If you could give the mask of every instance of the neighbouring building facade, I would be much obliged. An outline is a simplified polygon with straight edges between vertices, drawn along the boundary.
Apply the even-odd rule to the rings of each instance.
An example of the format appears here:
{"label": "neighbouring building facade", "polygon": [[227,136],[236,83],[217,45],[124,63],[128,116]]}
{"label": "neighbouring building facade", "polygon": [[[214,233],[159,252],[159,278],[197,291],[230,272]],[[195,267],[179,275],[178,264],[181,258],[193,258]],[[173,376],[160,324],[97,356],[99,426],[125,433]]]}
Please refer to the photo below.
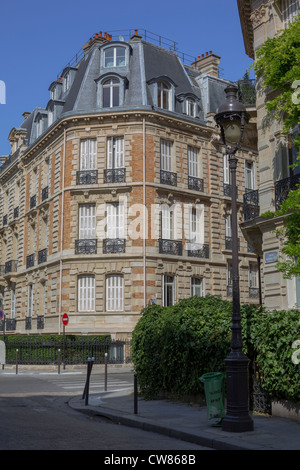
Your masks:
{"label": "neighbouring building facade", "polygon": [[[275,268],[281,254],[282,239],[274,232],[284,224],[281,216],[270,220],[259,216],[270,210],[274,211],[278,209],[290,190],[295,188],[300,178],[300,167],[292,169],[290,165],[296,160],[296,152],[291,142],[282,132],[282,124],[268,119],[265,104],[268,99],[272,99],[274,90],[263,90],[261,80],[256,80],[256,87],[257,125],[258,147],[258,163],[259,183],[258,190],[248,195],[248,203],[253,206],[253,213],[248,216],[246,221],[241,227],[247,239],[251,239],[257,253],[261,255],[262,265],[262,274],[264,281],[264,295],[263,304],[270,309],[287,309],[300,307],[300,277],[289,280],[284,279],[282,274]],[[246,52],[249,57],[255,60],[257,50],[262,46],[267,39],[273,37],[292,23],[300,12],[300,0],[238,0],[240,18]]]}
{"label": "neighbouring building facade", "polygon": [[[37,334],[62,333],[62,314],[69,314],[68,334],[108,334],[117,339],[130,337],[144,307],[152,302],[169,306],[186,296],[211,294],[231,298],[231,190],[228,163],[213,117],[218,107],[225,99],[224,90],[229,82],[218,76],[219,57],[210,52],[200,56],[187,66],[177,52],[155,45],[136,31],[127,40],[100,33],[91,38],[73,65],[69,64],[49,87],[50,99],[46,106],[23,114],[24,122],[10,132],[11,154],[5,158],[0,170],[0,297],[6,320],[6,334],[25,333]],[[250,107],[251,118],[242,147],[238,153],[238,214],[240,223],[244,220],[243,193],[258,189],[255,107]],[[239,242],[241,302],[259,304],[260,291],[257,256],[240,231]]]}

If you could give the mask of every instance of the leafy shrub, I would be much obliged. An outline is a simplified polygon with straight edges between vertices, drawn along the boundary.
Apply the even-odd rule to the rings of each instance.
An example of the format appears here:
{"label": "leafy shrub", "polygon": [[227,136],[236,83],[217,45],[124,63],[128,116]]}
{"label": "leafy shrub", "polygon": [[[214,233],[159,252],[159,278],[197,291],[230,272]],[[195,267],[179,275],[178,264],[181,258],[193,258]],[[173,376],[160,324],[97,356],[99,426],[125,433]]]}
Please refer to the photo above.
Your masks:
{"label": "leafy shrub", "polygon": [[[161,392],[178,395],[203,393],[203,386],[199,379],[206,372],[225,371],[224,361],[230,351],[231,329],[232,303],[218,297],[209,296],[205,297],[192,297],[181,301],[171,307],[151,305],[143,309],[141,318],[133,331],[132,344],[132,358],[136,371],[141,392],[145,398],[153,398]],[[293,351],[291,347],[293,341],[300,338],[300,320],[299,311],[269,313],[252,305],[241,305],[241,316],[244,354],[251,360],[255,360],[260,369],[263,389],[275,397],[299,401],[300,366],[293,364],[291,358]]]}

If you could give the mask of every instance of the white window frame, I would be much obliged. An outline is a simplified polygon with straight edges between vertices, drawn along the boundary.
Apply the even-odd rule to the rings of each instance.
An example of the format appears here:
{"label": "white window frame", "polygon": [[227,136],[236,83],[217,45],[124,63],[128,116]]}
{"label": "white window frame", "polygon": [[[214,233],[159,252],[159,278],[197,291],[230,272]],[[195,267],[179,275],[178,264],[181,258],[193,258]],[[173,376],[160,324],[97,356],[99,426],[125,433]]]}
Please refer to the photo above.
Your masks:
{"label": "white window frame", "polygon": [[196,115],[196,104],[195,100],[191,98],[187,98],[186,101],[186,113],[188,116],[195,117]]}
{"label": "white window frame", "polygon": [[223,168],[224,180],[224,184],[231,184],[231,174],[229,164],[229,155],[223,155]]}
{"label": "white window frame", "polygon": [[[162,274],[162,288],[163,306],[170,306],[175,305],[176,301],[176,277],[173,275],[164,274],[163,276]],[[168,303],[169,297],[168,291],[169,287],[171,290],[171,294],[172,300],[171,298],[171,303]]]}
{"label": "white window frame", "polygon": [[162,81],[158,81],[157,84],[157,104],[159,108],[163,109],[170,110],[170,108],[171,94],[169,85],[166,82]]}
{"label": "white window frame", "polygon": [[254,163],[250,161],[245,161],[245,190],[251,191],[255,189],[255,178],[254,167]]}
{"label": "white window frame", "polygon": [[[113,46],[104,50],[104,66],[105,68],[118,67],[125,67],[126,65],[126,49],[125,47],[117,46]],[[122,53],[118,58],[118,52],[122,51]],[[107,59],[110,59],[111,63],[108,63]],[[107,53],[109,53],[110,57],[107,57]],[[122,62],[124,63],[119,63]]]}
{"label": "white window frame", "polygon": [[[111,108],[120,106],[120,95],[121,85],[120,80],[114,77],[112,77],[105,80],[102,84],[102,105],[104,108],[104,98],[105,90],[109,89],[109,106],[107,107]],[[116,88],[118,90],[116,94],[116,95],[113,93]],[[114,100],[115,96],[117,97],[117,102],[114,102]]]}
{"label": "white window frame", "polygon": [[28,318],[32,318],[33,308],[33,286],[34,285],[30,284],[28,286],[28,303],[27,316]]}
{"label": "white window frame", "polygon": [[226,214],[225,217],[225,236],[228,237],[232,238],[232,215],[230,214]]}
{"label": "white window frame", "polygon": [[15,319],[15,312],[16,298],[16,294],[15,289],[11,289],[11,319]]}
{"label": "white window frame", "polygon": [[250,263],[249,266],[248,270],[249,288],[258,288],[258,267],[256,264]]}
{"label": "white window frame", "polygon": [[94,239],[96,238],[96,204],[94,204],[79,205],[78,212],[78,219],[79,225],[78,229],[79,239],[83,240]]}
{"label": "white window frame", "polygon": [[107,140],[107,169],[111,169],[124,168],[124,137],[109,137]]}
{"label": "white window frame", "polygon": [[205,283],[204,278],[195,277],[191,277],[191,296],[205,297]]}
{"label": "white window frame", "polygon": [[78,277],[78,311],[87,312],[91,312],[95,311],[95,275],[82,275]]}
{"label": "white window frame", "polygon": [[173,157],[172,159],[173,147],[173,143],[170,141],[162,139],[160,143],[160,154],[161,166],[161,170],[172,172],[172,163]]}
{"label": "white window frame", "polygon": [[106,238],[111,239],[122,239],[126,237],[124,235],[125,231],[124,208],[124,203],[118,203],[116,204],[112,203],[106,205]]}
{"label": "white window frame", "polygon": [[175,216],[173,208],[169,206],[166,204],[162,204],[161,209],[161,238],[165,240],[173,240],[174,238],[174,216]]}
{"label": "white window frame", "polygon": [[81,140],[80,145],[80,171],[92,170],[96,170],[97,168],[97,144],[96,139],[92,138],[94,139],[87,139]]}
{"label": "white window frame", "polygon": [[199,178],[199,151],[198,149],[194,147],[188,146],[188,176]]}
{"label": "white window frame", "polygon": [[203,205],[197,205],[195,208],[190,206],[189,217],[189,242],[192,248],[191,249],[195,248],[195,244],[203,244],[204,238],[204,209]]}
{"label": "white window frame", "polygon": [[123,275],[119,274],[112,274],[106,276],[106,311],[110,312],[113,311],[124,311],[124,279]]}

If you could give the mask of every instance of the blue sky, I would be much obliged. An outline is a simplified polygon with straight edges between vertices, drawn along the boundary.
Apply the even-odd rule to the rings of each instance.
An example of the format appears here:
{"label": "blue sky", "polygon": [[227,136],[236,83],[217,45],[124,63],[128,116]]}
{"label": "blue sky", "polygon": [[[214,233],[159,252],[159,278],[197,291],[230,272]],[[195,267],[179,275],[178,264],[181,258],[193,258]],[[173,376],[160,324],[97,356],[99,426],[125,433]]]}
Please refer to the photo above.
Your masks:
{"label": "blue sky", "polygon": [[148,2],[133,0],[107,2],[96,0],[81,1],[77,0],[53,0],[49,2],[33,0],[13,0],[2,2],[0,9],[0,80],[6,83],[6,104],[0,104],[0,155],[8,154],[10,150],[8,135],[12,128],[20,126],[23,120],[22,115],[25,111],[31,112],[36,106],[45,107],[49,99],[49,86],[69,61],[97,31],[109,32],[118,30],[143,29],[177,42],[178,50],[196,57],[210,51],[221,56],[222,77],[234,81],[242,77],[252,61],[245,53],[236,0],[191,0],[184,2],[177,0],[153,0]]}

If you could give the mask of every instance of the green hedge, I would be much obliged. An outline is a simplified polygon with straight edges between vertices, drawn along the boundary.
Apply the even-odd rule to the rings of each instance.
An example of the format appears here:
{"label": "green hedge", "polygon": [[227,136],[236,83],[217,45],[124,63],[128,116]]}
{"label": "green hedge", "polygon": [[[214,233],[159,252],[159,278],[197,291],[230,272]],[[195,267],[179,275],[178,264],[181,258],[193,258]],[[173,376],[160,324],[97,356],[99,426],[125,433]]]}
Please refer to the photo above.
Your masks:
{"label": "green hedge", "polygon": [[[194,297],[180,301],[174,307],[149,306],[142,311],[143,315],[133,331],[132,346],[132,357],[141,392],[145,398],[154,398],[160,392],[179,395],[203,393],[203,385],[198,379],[203,373],[215,371],[225,371],[224,360],[230,351],[232,303],[217,297],[208,296],[204,298]],[[300,338],[300,311],[280,312],[270,313],[249,305],[241,305],[241,311],[244,352],[251,360],[255,360],[260,369],[263,389],[274,397],[299,401],[300,365],[294,364],[291,359],[293,351],[291,346],[294,341]]]}

